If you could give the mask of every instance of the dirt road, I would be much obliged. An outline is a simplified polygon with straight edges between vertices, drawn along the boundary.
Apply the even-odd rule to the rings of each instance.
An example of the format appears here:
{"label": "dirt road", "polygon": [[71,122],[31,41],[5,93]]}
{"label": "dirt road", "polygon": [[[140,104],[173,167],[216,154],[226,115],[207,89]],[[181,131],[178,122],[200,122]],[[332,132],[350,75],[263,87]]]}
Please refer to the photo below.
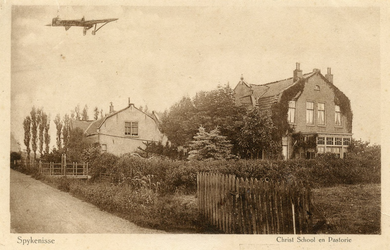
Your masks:
{"label": "dirt road", "polygon": [[108,213],[100,210],[96,207],[90,204],[73,197],[69,194],[58,190],[19,172],[11,170],[10,177],[11,184],[10,189],[11,230],[11,233],[132,233],[136,234],[166,233],[162,231],[141,228],[132,223]]}

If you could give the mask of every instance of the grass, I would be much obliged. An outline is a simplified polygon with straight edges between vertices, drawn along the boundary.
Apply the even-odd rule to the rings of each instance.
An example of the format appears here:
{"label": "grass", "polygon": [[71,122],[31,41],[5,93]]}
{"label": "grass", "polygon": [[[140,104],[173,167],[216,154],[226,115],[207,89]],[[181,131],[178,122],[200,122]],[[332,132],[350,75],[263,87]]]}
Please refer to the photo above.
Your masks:
{"label": "grass", "polygon": [[381,234],[381,191],[380,184],[366,184],[364,185],[347,185],[325,188],[313,189],[313,202],[316,207],[325,217],[327,223],[316,233],[331,234]]}
{"label": "grass", "polygon": [[[107,183],[87,183],[83,181],[76,180],[52,178],[36,174],[34,177],[52,186],[69,192],[77,197],[94,204],[102,209],[117,215],[134,223],[140,226],[164,230],[173,233],[220,233],[215,228],[211,227],[200,217],[195,196],[193,195],[176,194],[152,197],[153,201],[152,204],[145,204],[144,200],[146,201],[150,194],[145,192],[143,196],[132,197],[130,203],[126,202],[129,196],[129,192],[124,188],[111,186]],[[359,184],[357,185],[339,185],[331,187],[323,187],[313,189],[312,201],[317,211],[314,211],[314,223],[319,224],[314,233],[321,234],[381,234],[381,191],[380,184]],[[130,209],[124,208],[120,209],[126,203],[136,206]],[[321,225],[322,218],[322,214],[327,222]],[[108,197],[99,197],[104,194],[109,195]]]}

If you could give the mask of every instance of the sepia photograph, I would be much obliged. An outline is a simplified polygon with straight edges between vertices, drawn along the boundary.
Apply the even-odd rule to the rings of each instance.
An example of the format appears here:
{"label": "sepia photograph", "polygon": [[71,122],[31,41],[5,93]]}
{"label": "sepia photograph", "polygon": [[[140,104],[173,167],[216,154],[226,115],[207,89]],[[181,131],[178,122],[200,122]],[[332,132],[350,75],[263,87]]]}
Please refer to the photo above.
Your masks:
{"label": "sepia photograph", "polygon": [[170,2],[163,4],[90,4],[50,2],[38,5],[5,4],[2,12],[7,11],[9,52],[9,126],[4,143],[9,149],[6,175],[8,228],[3,229],[8,241],[17,248],[32,247],[52,249],[66,249],[65,245],[73,241],[79,242],[78,249],[124,248],[117,240],[134,249],[383,249],[385,237],[382,176],[384,138],[383,91],[388,86],[383,80],[383,19],[386,12],[378,5],[256,4],[202,4]]}

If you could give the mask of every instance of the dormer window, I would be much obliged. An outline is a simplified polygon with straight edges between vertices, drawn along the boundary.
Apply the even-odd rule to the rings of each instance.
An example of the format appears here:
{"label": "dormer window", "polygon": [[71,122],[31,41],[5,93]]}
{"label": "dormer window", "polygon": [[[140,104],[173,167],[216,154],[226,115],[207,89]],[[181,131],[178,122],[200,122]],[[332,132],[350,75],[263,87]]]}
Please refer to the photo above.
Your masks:
{"label": "dormer window", "polygon": [[314,89],[316,91],[320,91],[320,86],[318,85],[316,85]]}

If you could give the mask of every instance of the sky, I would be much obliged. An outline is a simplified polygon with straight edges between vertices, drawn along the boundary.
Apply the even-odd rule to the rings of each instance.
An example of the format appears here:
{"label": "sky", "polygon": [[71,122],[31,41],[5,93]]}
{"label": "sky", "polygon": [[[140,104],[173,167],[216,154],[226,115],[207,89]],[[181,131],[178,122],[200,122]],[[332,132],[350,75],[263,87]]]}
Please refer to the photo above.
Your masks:
{"label": "sky", "polygon": [[[327,67],[331,67],[335,85],[350,98],[353,112],[353,138],[380,144],[381,69],[380,44],[380,10],[374,7],[257,7],[249,6],[219,7],[103,6],[13,6],[12,8],[11,39],[11,131],[23,147],[23,121],[33,106],[41,108],[51,116],[51,121],[58,113],[63,117],[78,105],[82,108],[87,105],[92,119],[94,106],[108,113],[110,101],[116,110],[126,107],[129,99],[137,106],[148,106],[149,111],[153,110],[162,112],[185,96],[193,97],[196,92],[215,89],[219,85],[229,84],[234,88],[242,75],[248,83],[261,84],[291,77],[298,61],[304,74],[317,68],[325,75]],[[93,36],[90,31],[83,37],[82,28],[72,27],[67,31],[62,27],[46,27],[57,14],[63,19],[91,19],[120,18],[116,21],[108,24]],[[53,146],[55,139],[55,126],[52,121],[51,128]]]}

